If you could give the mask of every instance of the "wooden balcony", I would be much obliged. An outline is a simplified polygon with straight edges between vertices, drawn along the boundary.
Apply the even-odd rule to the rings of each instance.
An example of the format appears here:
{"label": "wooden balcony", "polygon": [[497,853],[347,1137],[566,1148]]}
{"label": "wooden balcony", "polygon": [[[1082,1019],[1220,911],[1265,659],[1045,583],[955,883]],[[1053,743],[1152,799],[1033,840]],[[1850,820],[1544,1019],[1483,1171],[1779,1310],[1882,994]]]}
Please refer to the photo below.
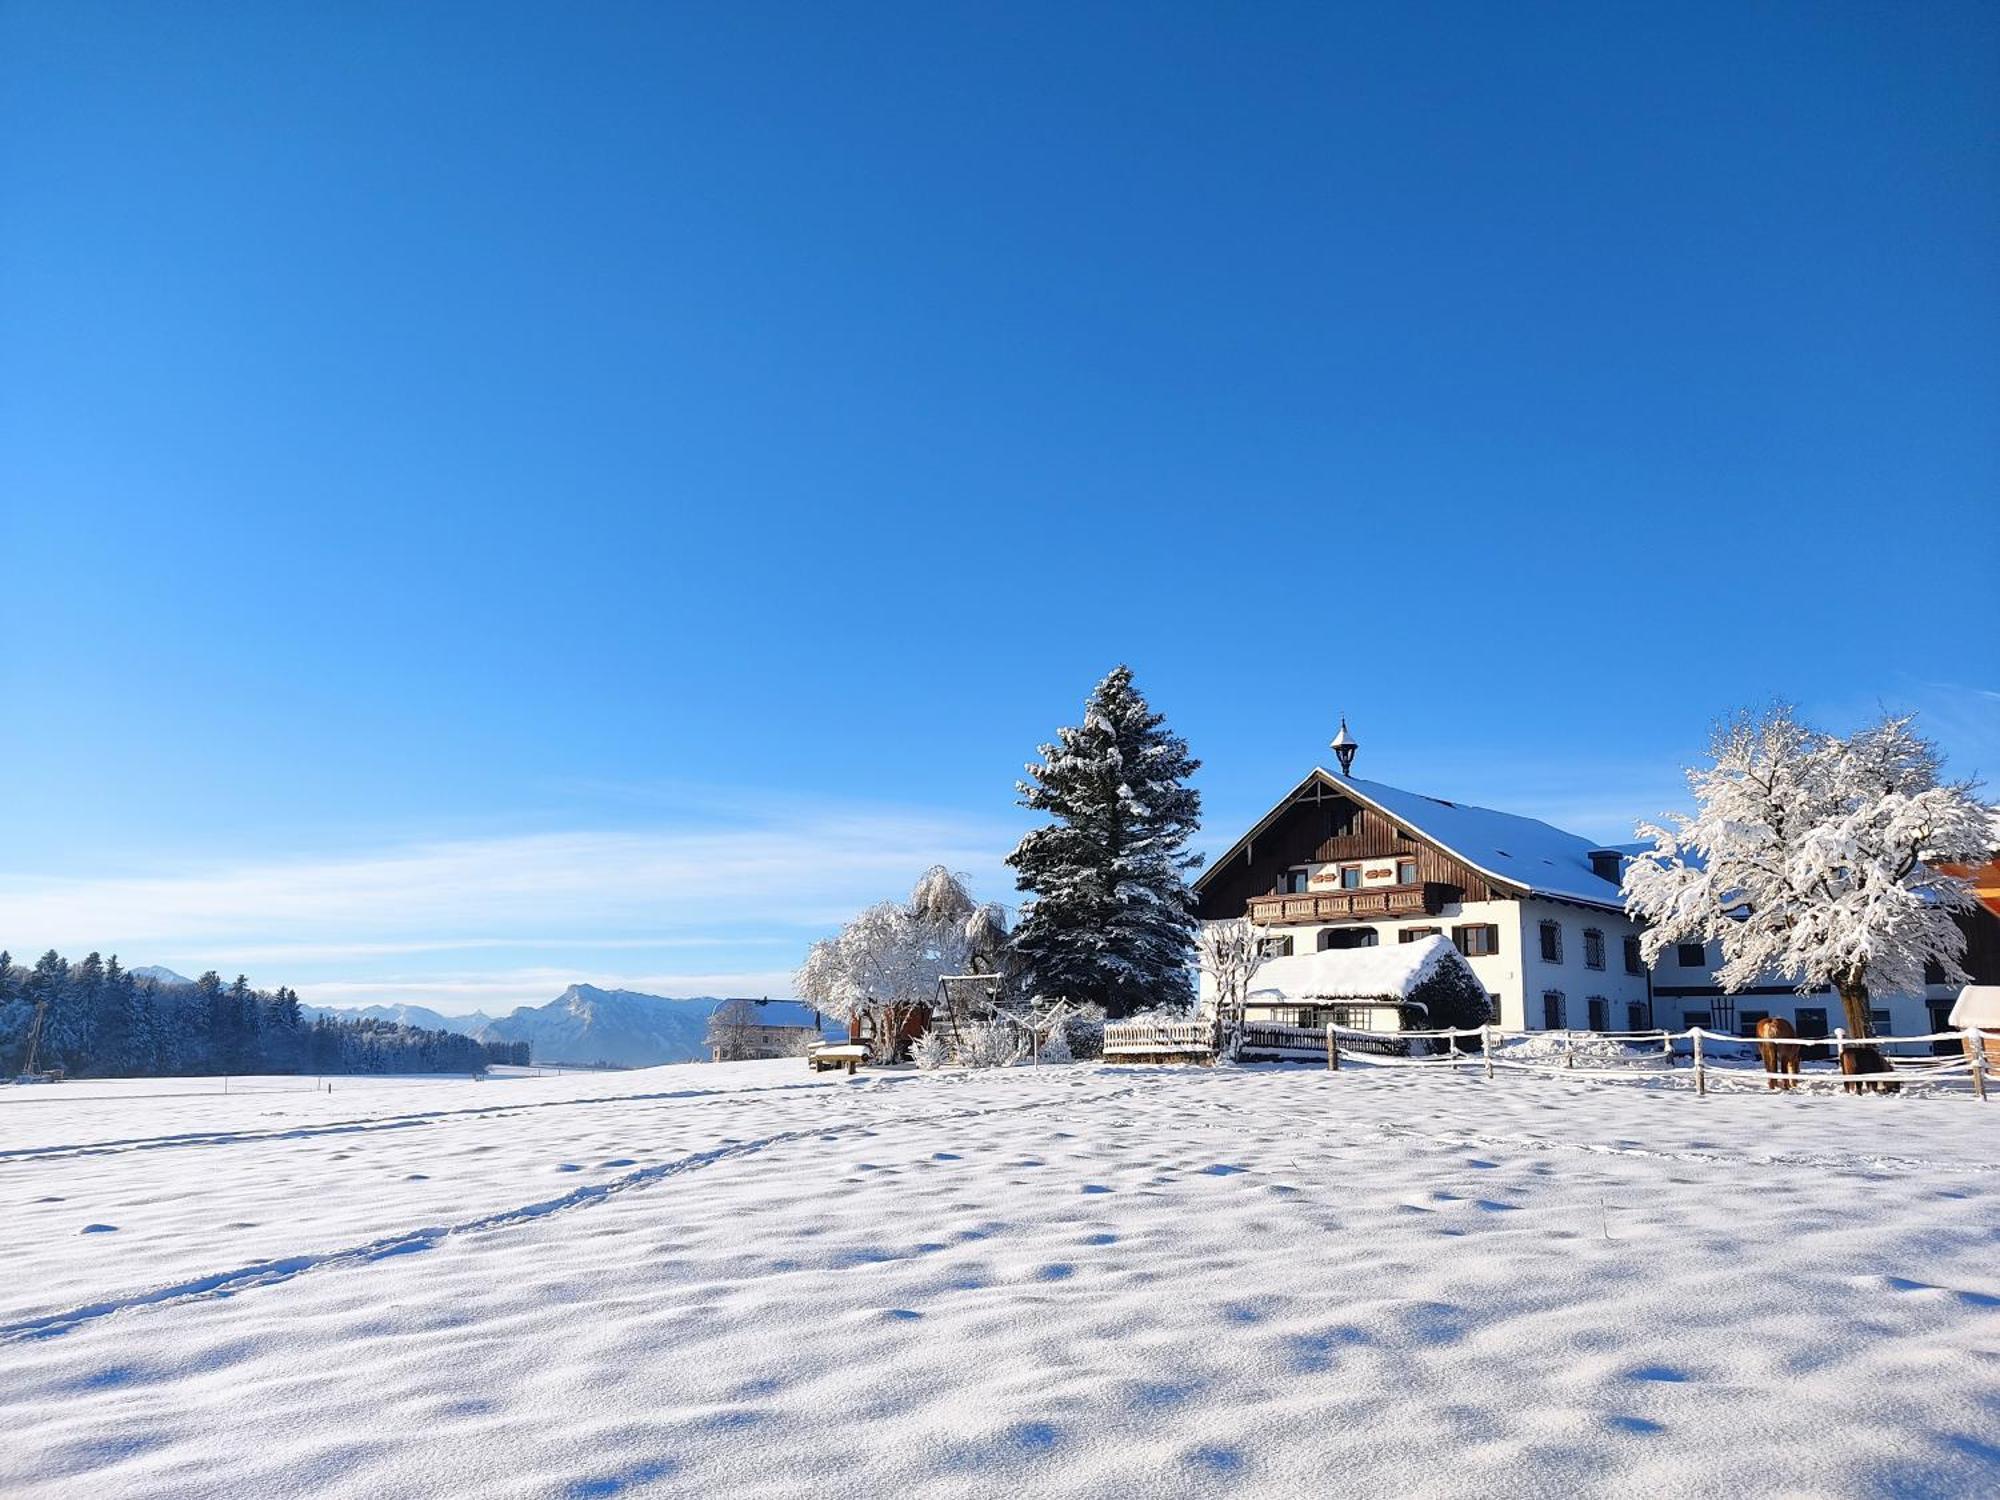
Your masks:
{"label": "wooden balcony", "polygon": [[1271,926],[1438,914],[1447,899],[1450,888],[1436,881],[1416,884],[1366,889],[1268,895],[1250,898],[1246,915],[1255,926]]}

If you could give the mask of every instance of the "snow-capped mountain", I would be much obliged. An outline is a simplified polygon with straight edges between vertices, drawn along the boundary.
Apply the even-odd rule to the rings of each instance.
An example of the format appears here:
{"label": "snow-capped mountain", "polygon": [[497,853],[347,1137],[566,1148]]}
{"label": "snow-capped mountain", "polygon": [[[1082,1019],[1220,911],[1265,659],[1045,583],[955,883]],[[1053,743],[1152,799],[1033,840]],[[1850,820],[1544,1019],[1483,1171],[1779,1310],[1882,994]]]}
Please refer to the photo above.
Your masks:
{"label": "snow-capped mountain", "polygon": [[301,1005],[301,1013],[308,1020],[324,1017],[337,1021],[366,1020],[382,1021],[424,1030],[441,1030],[475,1036],[494,1019],[480,1012],[465,1014],[445,1014],[426,1007],[410,1004],[376,1005],[350,1008]]}
{"label": "snow-capped mountain", "polygon": [[150,980],[163,987],[190,986],[194,981],[168,968],[158,965],[149,965],[130,970],[135,979]]}
{"label": "snow-capped mountain", "polygon": [[573,984],[554,1000],[540,1007],[523,1007],[487,1025],[476,1034],[484,1041],[528,1041],[535,1062],[645,1066],[704,1059],[707,1055],[704,1039],[710,1014],[718,1002],[714,997],[676,999],[623,990],[608,990],[585,984]]}

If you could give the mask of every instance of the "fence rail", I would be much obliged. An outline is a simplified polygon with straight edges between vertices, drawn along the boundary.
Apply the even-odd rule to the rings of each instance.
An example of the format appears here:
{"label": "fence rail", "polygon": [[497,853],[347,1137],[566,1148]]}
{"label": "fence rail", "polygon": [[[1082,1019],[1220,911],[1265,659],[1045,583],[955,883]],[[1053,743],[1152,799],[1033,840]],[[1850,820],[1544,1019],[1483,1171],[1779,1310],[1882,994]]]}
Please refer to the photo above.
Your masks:
{"label": "fence rail", "polygon": [[1215,1027],[1210,1023],[1133,1021],[1108,1023],[1104,1030],[1103,1055],[1108,1061],[1123,1056],[1185,1056],[1206,1061],[1213,1059],[1216,1047]]}
{"label": "fence rail", "polygon": [[[1319,1061],[1337,1069],[1342,1058],[1364,1053],[1370,1065],[1456,1070],[1476,1066],[1487,1079],[1508,1072],[1627,1081],[1674,1072],[1685,1062],[1696,1093],[1705,1094],[1712,1082],[1763,1083],[1813,1088],[1894,1089],[1913,1084],[1966,1084],[1977,1098],[1986,1098],[1988,1074],[2000,1063],[2000,1035],[1973,1030],[1850,1039],[1838,1029],[1829,1037],[1761,1040],[1703,1027],[1633,1031],[1501,1031],[1498,1027],[1427,1029],[1381,1032],[1336,1025],[1314,1028],[1259,1022],[1237,1027],[1235,1054],[1240,1061]],[[1222,1048],[1221,1030],[1210,1022],[1113,1022],[1105,1027],[1104,1056],[1107,1061],[1138,1058],[1213,1062]],[[1719,1065],[1711,1049],[1720,1046],[1754,1051],[1764,1045],[1795,1049],[1818,1048],[1832,1052],[1835,1067],[1822,1071],[1772,1072],[1760,1066]],[[1870,1048],[1880,1067],[1848,1073],[1840,1064],[1848,1050]],[[1959,1053],[1895,1054],[1893,1048],[1957,1042]]]}
{"label": "fence rail", "polygon": [[[1696,1093],[1706,1093],[1711,1082],[1762,1082],[1784,1086],[1830,1086],[1855,1091],[1918,1084],[1968,1082],[1973,1095],[1984,1100],[1998,1037],[1976,1029],[1915,1035],[1848,1038],[1838,1029],[1829,1037],[1761,1040],[1708,1028],[1613,1033],[1584,1031],[1506,1032],[1493,1027],[1400,1033],[1413,1038],[1451,1039],[1451,1052],[1371,1059],[1377,1064],[1450,1069],[1476,1064],[1488,1079],[1503,1071],[1631,1081],[1635,1075],[1674,1069],[1684,1055]],[[1753,1051],[1763,1045],[1794,1048],[1820,1047],[1832,1051],[1835,1067],[1825,1071],[1771,1072],[1762,1067],[1718,1066],[1708,1048],[1718,1043]],[[1959,1055],[1892,1056],[1889,1047],[1947,1041],[1960,1043]],[[1336,1055],[1358,1049],[1354,1043],[1379,1039],[1383,1034],[1329,1025]],[[1885,1066],[1877,1070],[1848,1072],[1840,1065],[1844,1053],[1856,1049],[1871,1049]],[[1605,1043],[1619,1044],[1621,1051],[1607,1057]],[[1675,1050],[1678,1042],[1688,1043],[1685,1054]]]}

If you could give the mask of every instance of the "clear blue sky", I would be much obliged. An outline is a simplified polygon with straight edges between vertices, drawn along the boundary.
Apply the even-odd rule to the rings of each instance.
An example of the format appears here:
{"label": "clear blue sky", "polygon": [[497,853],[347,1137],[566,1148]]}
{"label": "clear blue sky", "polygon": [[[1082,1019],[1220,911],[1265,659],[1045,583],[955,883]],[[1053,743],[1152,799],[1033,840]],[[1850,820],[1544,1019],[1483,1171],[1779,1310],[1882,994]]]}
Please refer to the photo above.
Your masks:
{"label": "clear blue sky", "polygon": [[1999,776],[2000,11],[1991,5],[1245,6],[125,4],[0,2],[0,942],[237,969],[329,999],[407,995],[460,1007],[551,996],[567,976],[683,989],[780,987],[806,940],[853,903],[905,888],[934,853],[999,895],[1018,767],[1120,659],[1195,746],[1218,849],[1317,759],[1345,711],[1376,779],[1546,816],[1602,838],[1664,808],[1716,714],[1783,694],[1837,728],[1883,704],[1918,708],[1963,771]]}

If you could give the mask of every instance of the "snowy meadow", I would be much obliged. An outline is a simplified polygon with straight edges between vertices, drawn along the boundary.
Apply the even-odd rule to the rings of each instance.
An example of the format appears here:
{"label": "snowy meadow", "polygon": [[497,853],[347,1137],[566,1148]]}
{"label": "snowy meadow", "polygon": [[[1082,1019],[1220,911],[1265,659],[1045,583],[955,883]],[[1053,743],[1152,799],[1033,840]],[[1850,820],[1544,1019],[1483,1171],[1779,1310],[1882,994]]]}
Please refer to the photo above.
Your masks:
{"label": "snowy meadow", "polygon": [[1977,1495],[2000,1489],[2000,1112],[1962,1098],[1710,1095],[1542,1077],[1485,1082],[1392,1070],[1049,1068],[817,1077],[788,1060],[561,1077],[235,1085],[184,1079],[0,1090],[0,1492],[12,1497],[850,1495]]}

